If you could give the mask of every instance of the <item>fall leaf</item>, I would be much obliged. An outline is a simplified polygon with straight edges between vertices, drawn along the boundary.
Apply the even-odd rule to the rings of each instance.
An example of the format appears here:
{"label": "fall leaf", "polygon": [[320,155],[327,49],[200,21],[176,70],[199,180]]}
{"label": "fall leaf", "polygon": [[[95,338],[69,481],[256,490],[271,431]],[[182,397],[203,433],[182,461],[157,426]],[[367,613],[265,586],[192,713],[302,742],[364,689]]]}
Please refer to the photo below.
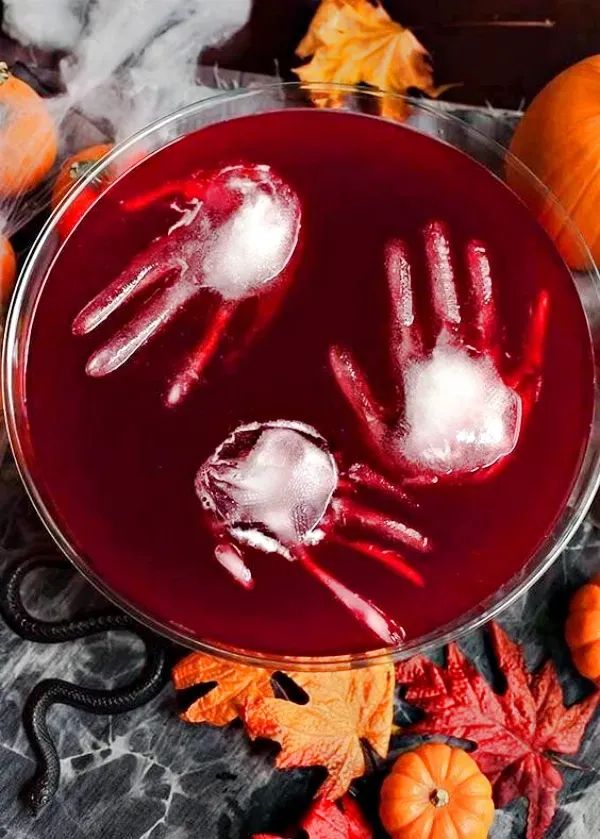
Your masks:
{"label": "fall leaf", "polygon": [[[410,88],[417,88],[435,97],[443,90],[434,88],[431,66],[428,53],[412,32],[391,19],[380,4],[373,5],[367,0],[322,0],[306,35],[295,52],[303,59],[312,56],[311,61],[293,70],[304,83],[333,82],[353,85],[363,82],[381,90],[405,93]],[[383,97],[381,104],[382,115],[402,120],[407,114],[407,104],[392,97]],[[311,94],[314,102],[323,107],[338,107],[343,99],[343,92],[316,91]]]}
{"label": "fall leaf", "polygon": [[467,660],[455,644],[449,645],[446,668],[439,667],[422,656],[397,664],[397,681],[409,685],[406,699],[426,712],[426,717],[411,728],[415,732],[444,735],[473,741],[478,745],[472,755],[493,785],[496,804],[502,807],[521,795],[528,799],[527,839],[541,839],[552,820],[557,806],[556,796],[562,785],[562,778],[552,761],[551,753],[574,754],[578,749],[586,726],[598,704],[600,694],[596,693],[568,709],[563,705],[562,692],[553,664],[549,662],[534,674],[527,673],[521,649],[493,622],[490,633],[497,660],[506,680],[506,690],[501,694],[496,694],[474,666]]}
{"label": "fall leaf", "polygon": [[268,738],[276,741],[282,746],[276,761],[279,767],[324,766],[329,773],[320,790],[321,797],[334,800],[346,792],[352,780],[365,772],[365,761],[360,739],[366,740],[375,751],[384,758],[387,754],[392,722],[394,677],[392,664],[388,664],[364,669],[325,673],[292,673],[288,674],[309,697],[307,704],[298,704],[282,699],[260,696],[248,699],[243,714],[247,731],[252,738]]}
{"label": "fall leaf", "polygon": [[[358,805],[350,796],[346,795],[336,803],[322,797],[316,800],[299,825],[299,829],[310,839],[372,839],[373,834],[364,817]],[[255,834],[252,839],[282,839],[284,838],[270,834]]]}
{"label": "fall leaf", "polygon": [[185,721],[195,723],[205,722],[218,726],[225,725],[237,717],[247,700],[254,697],[273,697],[269,670],[228,661],[200,653],[192,653],[176,664],[172,672],[172,678],[176,690],[182,690],[203,683],[217,683],[209,692],[191,704],[180,716]]}
{"label": "fall leaf", "polygon": [[352,779],[365,773],[365,763],[360,739],[366,739],[372,748],[382,756],[387,754],[392,722],[394,675],[392,663],[367,669],[336,672],[294,673],[286,674],[308,695],[308,702],[303,705],[284,699],[275,698],[269,670],[221,660],[201,653],[191,653],[174,667],[172,675],[175,688],[180,691],[199,684],[215,683],[210,691],[192,703],[181,716],[186,722],[204,722],[222,726],[241,715],[251,738],[263,737],[279,741],[282,747],[277,760],[279,767],[306,766],[324,766],[330,772],[321,790],[321,796],[336,798],[345,793]]}

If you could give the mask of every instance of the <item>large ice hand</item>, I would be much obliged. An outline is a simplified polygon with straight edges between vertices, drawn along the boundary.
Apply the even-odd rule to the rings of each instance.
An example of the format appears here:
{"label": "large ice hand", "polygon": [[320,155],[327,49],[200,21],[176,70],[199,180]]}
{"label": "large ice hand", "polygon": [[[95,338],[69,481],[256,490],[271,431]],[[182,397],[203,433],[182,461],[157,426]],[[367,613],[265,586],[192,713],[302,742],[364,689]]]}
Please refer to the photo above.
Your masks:
{"label": "large ice hand", "polygon": [[348,351],[332,347],[330,361],[338,384],[357,417],[368,442],[380,460],[426,482],[472,475],[487,475],[492,467],[499,468],[514,449],[539,392],[548,307],[547,292],[541,292],[534,304],[519,363],[510,368],[500,342],[490,266],[484,244],[469,241],[466,251],[470,297],[475,320],[469,339],[461,311],[447,233],[442,223],[433,222],[424,229],[425,249],[431,285],[431,298],[438,334],[432,351],[425,351],[422,331],[415,312],[412,273],[406,245],[400,241],[391,242],[385,255],[390,299],[390,351],[397,396],[396,404],[389,410],[375,401],[365,377]]}

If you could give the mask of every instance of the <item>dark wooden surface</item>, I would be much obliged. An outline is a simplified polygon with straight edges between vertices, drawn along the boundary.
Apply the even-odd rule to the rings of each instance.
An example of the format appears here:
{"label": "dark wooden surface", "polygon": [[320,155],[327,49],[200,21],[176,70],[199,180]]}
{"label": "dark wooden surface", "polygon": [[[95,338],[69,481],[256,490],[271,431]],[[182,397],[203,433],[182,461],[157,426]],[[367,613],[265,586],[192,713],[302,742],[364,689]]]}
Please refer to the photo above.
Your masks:
{"label": "dark wooden surface", "polygon": [[[600,0],[384,0],[384,5],[393,17],[411,28],[432,54],[437,83],[457,82],[460,86],[447,93],[445,98],[475,104],[490,103],[496,107],[517,108],[529,100],[551,78],[566,67],[586,56],[600,52]],[[254,0],[250,22],[222,47],[205,50],[201,57],[202,62],[245,71],[271,74],[277,70],[285,77],[298,62],[294,55],[295,47],[306,30],[317,3],[312,0]]]}

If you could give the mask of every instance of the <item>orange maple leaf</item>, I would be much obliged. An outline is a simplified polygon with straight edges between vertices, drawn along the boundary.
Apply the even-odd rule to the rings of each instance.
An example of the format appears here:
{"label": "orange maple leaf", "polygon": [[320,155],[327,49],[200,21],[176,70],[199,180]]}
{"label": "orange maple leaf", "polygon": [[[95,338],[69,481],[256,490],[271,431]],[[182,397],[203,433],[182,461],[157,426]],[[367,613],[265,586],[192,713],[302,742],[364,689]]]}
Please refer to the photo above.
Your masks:
{"label": "orange maple leaf", "polygon": [[182,690],[203,683],[216,683],[206,694],[192,703],[180,716],[184,721],[195,723],[205,722],[218,726],[225,725],[237,717],[247,701],[252,698],[273,696],[269,670],[216,658],[202,653],[192,653],[176,664],[172,672],[172,678],[176,690]]}
{"label": "orange maple leaf", "polygon": [[[435,88],[428,52],[409,29],[392,20],[380,4],[373,5],[369,0],[322,0],[306,35],[296,50],[299,57],[312,59],[294,71],[303,82],[334,82],[353,85],[363,82],[384,91],[406,93],[409,88],[417,88],[435,97],[446,88]],[[393,97],[383,97],[380,107],[382,115],[398,119],[404,118],[408,111],[404,102]],[[335,107],[340,105],[344,97],[342,92],[316,91],[311,94],[314,102],[323,107]]]}
{"label": "orange maple leaf", "polygon": [[365,739],[382,758],[387,755],[391,730],[393,709],[394,671],[391,663],[369,668],[328,673],[288,673],[295,683],[305,691],[309,698],[307,704],[298,704],[282,699],[264,696],[249,698],[243,712],[246,729],[252,738],[267,738],[278,742],[282,745],[276,761],[278,767],[323,766],[328,770],[328,775],[318,794],[326,798],[335,800],[345,793],[353,779],[364,774],[366,766],[361,741]]}

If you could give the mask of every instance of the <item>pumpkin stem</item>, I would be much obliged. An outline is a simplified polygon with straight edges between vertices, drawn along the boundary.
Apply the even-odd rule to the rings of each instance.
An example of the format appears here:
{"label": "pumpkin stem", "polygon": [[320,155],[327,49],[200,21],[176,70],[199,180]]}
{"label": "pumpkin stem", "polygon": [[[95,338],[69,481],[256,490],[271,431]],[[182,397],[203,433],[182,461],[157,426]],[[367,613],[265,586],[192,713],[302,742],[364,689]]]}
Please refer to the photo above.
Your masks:
{"label": "pumpkin stem", "polygon": [[450,798],[449,794],[446,789],[440,788],[435,788],[430,795],[430,800],[434,807],[439,808],[449,805]]}
{"label": "pumpkin stem", "polygon": [[[95,166],[98,161],[97,159],[93,160],[82,160],[74,162],[69,168],[68,173],[69,180],[74,183],[87,174],[88,171]],[[103,179],[103,175],[99,175],[91,182],[96,186],[101,186]]]}
{"label": "pumpkin stem", "polygon": [[3,61],[0,61],[0,85],[4,83],[8,80],[10,76],[10,72],[7,63]]}
{"label": "pumpkin stem", "polygon": [[97,161],[79,160],[70,165],[68,173],[70,179],[76,181],[94,166]]}

